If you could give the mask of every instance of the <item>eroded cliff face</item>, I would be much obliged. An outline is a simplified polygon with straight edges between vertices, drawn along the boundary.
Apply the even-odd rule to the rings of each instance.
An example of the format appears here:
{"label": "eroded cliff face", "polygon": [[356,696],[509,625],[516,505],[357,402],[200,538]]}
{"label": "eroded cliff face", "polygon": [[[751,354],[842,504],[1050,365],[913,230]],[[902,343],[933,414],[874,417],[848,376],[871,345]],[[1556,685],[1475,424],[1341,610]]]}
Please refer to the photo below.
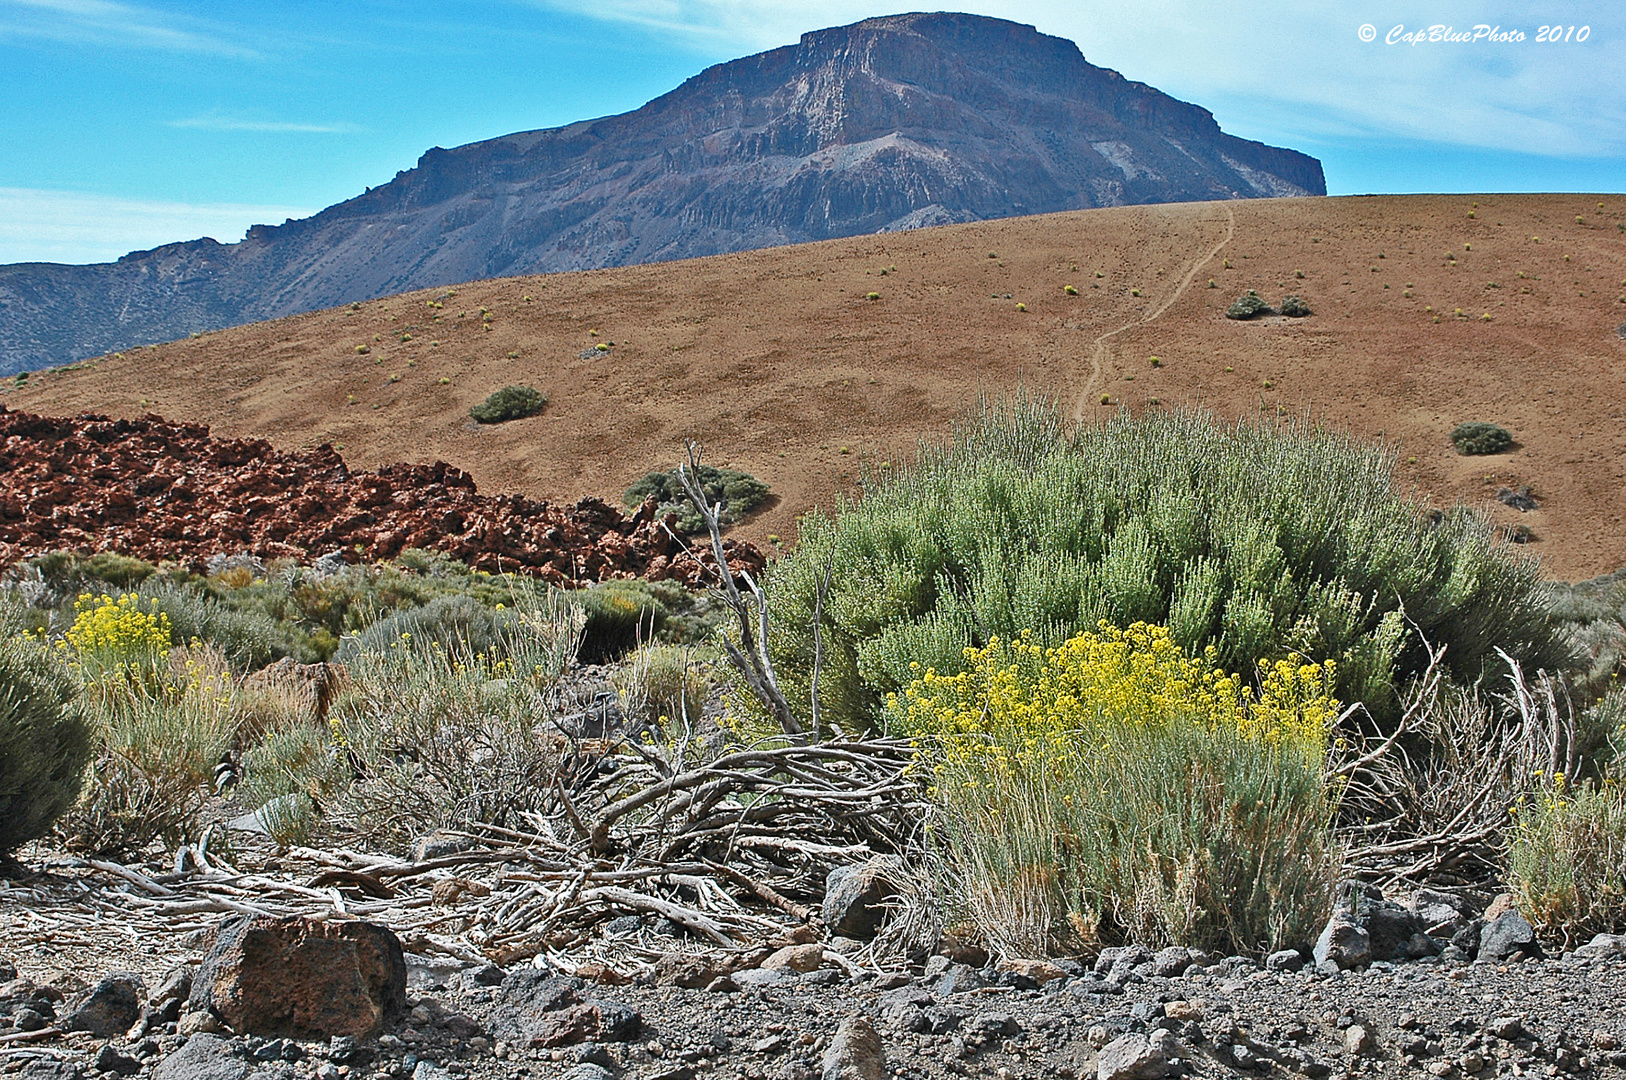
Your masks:
{"label": "eroded cliff face", "polygon": [[414,289],[488,277],[651,262],[928,225],[1121,204],[1325,194],[1321,165],[1306,155],[1224,135],[1208,112],[1087,62],[1075,44],[1004,20],[959,14],[914,14],[879,18],[804,35],[800,43],[713,67],[632,113],[427,152],[415,166],[381,187],[301,221],[255,227],[241,243],[182,242],[96,266],[21,264],[0,268],[0,373],[44,366],[117,348]]}

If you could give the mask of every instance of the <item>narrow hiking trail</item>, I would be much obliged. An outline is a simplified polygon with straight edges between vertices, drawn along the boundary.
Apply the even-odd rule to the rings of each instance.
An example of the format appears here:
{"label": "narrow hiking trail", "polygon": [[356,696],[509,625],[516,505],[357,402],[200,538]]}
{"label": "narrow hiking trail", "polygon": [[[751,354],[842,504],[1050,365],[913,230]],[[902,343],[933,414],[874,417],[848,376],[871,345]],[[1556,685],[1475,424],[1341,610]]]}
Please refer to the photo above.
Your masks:
{"label": "narrow hiking trail", "polygon": [[1090,356],[1091,374],[1076,399],[1072,417],[1074,422],[1082,421],[1087,410],[1086,406],[1101,383],[1112,338],[1124,332],[1150,324],[1163,315],[1184,293],[1200,269],[1215,259],[1235,236],[1235,216],[1232,206],[1227,202],[1219,204],[1224,211],[1226,224],[1224,237],[1202,257],[1193,259],[1175,288],[1159,306],[1136,319],[1097,336],[1092,343]]}

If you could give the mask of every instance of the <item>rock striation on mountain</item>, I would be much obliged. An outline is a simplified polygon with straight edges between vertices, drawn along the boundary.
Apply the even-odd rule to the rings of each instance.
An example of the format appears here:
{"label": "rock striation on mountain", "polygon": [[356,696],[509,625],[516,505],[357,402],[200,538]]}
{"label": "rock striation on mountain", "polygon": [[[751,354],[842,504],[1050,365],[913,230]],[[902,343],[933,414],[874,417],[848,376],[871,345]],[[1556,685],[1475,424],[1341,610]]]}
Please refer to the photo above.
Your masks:
{"label": "rock striation on mountain", "polygon": [[238,244],[201,239],[129,254],[111,265],[16,264],[0,267],[0,374],[37,368],[129,346],[421,288],[492,277],[654,262],[876,232],[1064,210],[1141,203],[1325,194],[1323,171],[1314,157],[1223,134],[1209,112],[1087,62],[1075,43],[1011,22],[964,13],[888,16],[806,34],[799,43],[712,67],[634,112],[426,152],[413,170],[307,219],[253,227]]}

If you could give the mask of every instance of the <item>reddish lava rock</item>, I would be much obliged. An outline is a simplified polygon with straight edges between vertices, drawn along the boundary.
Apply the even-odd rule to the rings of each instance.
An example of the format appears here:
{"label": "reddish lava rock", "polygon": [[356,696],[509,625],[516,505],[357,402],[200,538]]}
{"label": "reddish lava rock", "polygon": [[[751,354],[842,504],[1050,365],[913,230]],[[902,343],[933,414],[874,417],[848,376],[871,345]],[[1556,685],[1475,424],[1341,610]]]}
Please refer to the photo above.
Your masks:
{"label": "reddish lava rock", "polygon": [[[263,558],[290,557],[304,560],[336,549],[369,560],[390,558],[411,547],[442,551],[480,570],[523,572],[559,585],[635,577],[697,585],[713,579],[714,561],[706,544],[687,550],[657,519],[653,501],[629,518],[604,501],[588,498],[566,508],[516,495],[481,496],[471,476],[442,461],[429,465],[394,464],[369,472],[351,472],[330,444],[302,453],[279,452],[263,439],[212,439],[205,425],[171,423],[156,416],[121,421],[90,413],[69,419],[11,411],[0,405],[0,569],[48,550],[116,551],[153,561],[173,561],[200,568],[210,555],[248,552]],[[766,563],[761,551],[747,543],[724,541],[731,570],[759,572]]]}
{"label": "reddish lava rock", "polygon": [[210,1010],[236,1033],[314,1039],[346,1036],[366,1038],[377,1034],[406,1009],[406,969],[402,946],[392,931],[361,921],[323,922],[295,917],[254,916],[231,919],[217,929],[215,939],[193,979],[190,1008]]}

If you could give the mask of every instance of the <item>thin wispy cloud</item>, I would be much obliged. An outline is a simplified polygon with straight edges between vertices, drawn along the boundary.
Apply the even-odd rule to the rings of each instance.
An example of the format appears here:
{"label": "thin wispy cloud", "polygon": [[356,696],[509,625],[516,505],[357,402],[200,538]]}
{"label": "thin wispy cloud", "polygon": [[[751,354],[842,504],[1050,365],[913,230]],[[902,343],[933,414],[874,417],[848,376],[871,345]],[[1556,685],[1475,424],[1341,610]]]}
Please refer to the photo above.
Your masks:
{"label": "thin wispy cloud", "polygon": [[34,38],[70,44],[208,54],[238,58],[258,58],[258,51],[232,39],[228,31],[206,21],[179,17],[165,11],[107,0],[0,0],[0,38]]}
{"label": "thin wispy cloud", "polygon": [[315,211],[304,207],[223,203],[194,203],[120,198],[98,194],[0,186],[0,264],[35,261],[77,263],[114,261],[125,253],[207,235],[223,243],[239,241],[249,226],[308,216]]}
{"label": "thin wispy cloud", "polygon": [[215,116],[203,116],[166,121],[167,126],[176,128],[227,132],[346,134],[358,133],[364,129],[358,125],[346,122],[332,123],[313,123],[249,120]]}

